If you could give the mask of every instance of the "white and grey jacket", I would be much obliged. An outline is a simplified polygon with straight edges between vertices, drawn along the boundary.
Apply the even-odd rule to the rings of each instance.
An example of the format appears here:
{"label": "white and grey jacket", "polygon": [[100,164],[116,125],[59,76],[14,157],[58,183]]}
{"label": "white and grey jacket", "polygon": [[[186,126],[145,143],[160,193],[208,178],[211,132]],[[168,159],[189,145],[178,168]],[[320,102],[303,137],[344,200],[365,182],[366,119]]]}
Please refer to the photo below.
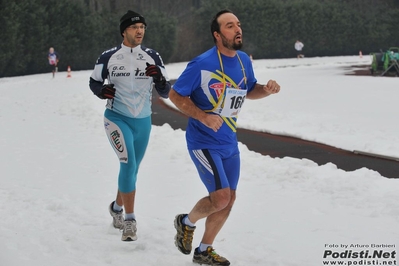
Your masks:
{"label": "white and grey jacket", "polygon": [[[135,118],[143,118],[151,115],[151,108],[152,90],[154,86],[160,96],[167,99],[171,87],[165,67],[161,57],[155,50],[140,45],[132,48],[122,44],[102,53],[96,62],[95,67],[91,75],[89,85],[95,95],[100,96],[101,90],[104,83],[113,84],[116,90],[115,97],[107,100],[106,108],[110,109],[125,116]],[[145,75],[146,63],[158,65],[161,70],[166,82],[157,85],[153,83],[153,78]]]}

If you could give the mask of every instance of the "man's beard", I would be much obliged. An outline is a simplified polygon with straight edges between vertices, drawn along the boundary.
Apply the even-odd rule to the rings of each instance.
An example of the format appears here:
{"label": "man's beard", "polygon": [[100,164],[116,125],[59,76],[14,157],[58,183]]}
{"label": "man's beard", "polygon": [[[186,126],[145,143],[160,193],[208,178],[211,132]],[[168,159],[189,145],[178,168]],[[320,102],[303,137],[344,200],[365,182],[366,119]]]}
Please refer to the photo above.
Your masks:
{"label": "man's beard", "polygon": [[242,48],[243,44],[242,42],[238,43],[237,44],[234,40],[230,42],[225,37],[223,34],[220,34],[222,38],[222,42],[223,46],[227,48],[227,49],[234,50],[240,50]]}
{"label": "man's beard", "polygon": [[128,36],[127,41],[128,39],[129,44],[134,47],[140,45],[142,42],[142,38],[140,41],[136,41],[136,39],[134,37]]}

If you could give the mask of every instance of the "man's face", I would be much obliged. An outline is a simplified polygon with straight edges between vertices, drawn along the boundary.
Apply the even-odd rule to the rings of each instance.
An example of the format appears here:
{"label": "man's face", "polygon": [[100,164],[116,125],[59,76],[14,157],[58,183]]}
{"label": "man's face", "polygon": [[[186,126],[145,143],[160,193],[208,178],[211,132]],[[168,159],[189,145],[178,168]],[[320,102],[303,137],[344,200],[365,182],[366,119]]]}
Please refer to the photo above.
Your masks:
{"label": "man's face", "polygon": [[234,14],[230,13],[226,13],[221,15],[218,19],[218,20],[220,27],[220,35],[222,43],[222,45],[228,49],[233,50],[237,50],[241,49],[243,44],[242,41],[242,31],[240,22],[236,16]]}
{"label": "man's face", "polygon": [[125,29],[124,38],[124,44],[128,46],[133,47],[140,45],[142,43],[145,33],[146,26],[142,23],[136,23],[134,24],[129,26]]}

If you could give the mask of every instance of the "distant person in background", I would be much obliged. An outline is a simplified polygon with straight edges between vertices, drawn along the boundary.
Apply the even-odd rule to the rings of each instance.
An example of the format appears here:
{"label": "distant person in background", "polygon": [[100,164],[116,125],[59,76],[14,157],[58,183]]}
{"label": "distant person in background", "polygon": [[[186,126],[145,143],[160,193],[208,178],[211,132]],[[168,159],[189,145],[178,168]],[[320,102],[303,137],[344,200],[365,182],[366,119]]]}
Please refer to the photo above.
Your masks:
{"label": "distant person in background", "polygon": [[304,44],[299,40],[296,41],[294,46],[296,51],[297,51],[297,56],[298,60],[299,58],[303,58],[305,56],[302,54],[302,50],[304,46]]}
{"label": "distant person in background", "polygon": [[50,47],[49,50],[48,57],[49,65],[50,65],[53,77],[54,78],[56,71],[57,73],[58,69],[59,56],[57,52],[56,53],[53,47]]}

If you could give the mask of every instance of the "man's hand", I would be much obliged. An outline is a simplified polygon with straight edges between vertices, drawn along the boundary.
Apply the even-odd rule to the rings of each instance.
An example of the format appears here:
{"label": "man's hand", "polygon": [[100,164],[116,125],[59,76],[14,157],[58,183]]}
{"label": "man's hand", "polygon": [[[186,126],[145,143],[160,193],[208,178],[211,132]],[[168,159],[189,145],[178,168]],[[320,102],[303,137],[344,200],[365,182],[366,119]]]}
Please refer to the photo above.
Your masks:
{"label": "man's hand", "polygon": [[163,75],[162,74],[161,70],[158,66],[151,64],[150,65],[147,61],[146,66],[147,64],[146,71],[146,76],[148,76],[153,77],[154,83],[157,85],[161,85],[161,86],[165,84],[165,79]]}
{"label": "man's hand", "polygon": [[280,85],[274,80],[269,80],[267,84],[263,86],[263,90],[268,94],[271,95],[269,94],[274,94],[279,92],[280,90]]}
{"label": "man's hand", "polygon": [[114,88],[114,84],[104,84],[102,87],[99,97],[99,98],[104,99],[113,99],[115,96],[116,89]]}
{"label": "man's hand", "polygon": [[202,123],[209,128],[210,128],[215,132],[217,132],[223,124],[223,120],[219,115],[213,114],[206,114],[201,120]]}

